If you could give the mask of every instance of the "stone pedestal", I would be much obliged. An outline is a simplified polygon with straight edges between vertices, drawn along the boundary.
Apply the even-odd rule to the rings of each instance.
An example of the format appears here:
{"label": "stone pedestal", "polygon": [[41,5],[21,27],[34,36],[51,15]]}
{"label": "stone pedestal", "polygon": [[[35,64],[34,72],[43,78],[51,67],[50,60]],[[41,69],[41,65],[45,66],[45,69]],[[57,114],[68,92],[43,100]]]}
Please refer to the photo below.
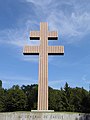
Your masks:
{"label": "stone pedestal", "polygon": [[48,112],[50,113],[42,112],[10,112],[6,113],[0,113],[0,120],[90,120],[90,114],[86,114],[82,113],[84,114],[80,113],[68,113],[64,112],[66,113],[62,112],[50,112],[52,113]]}

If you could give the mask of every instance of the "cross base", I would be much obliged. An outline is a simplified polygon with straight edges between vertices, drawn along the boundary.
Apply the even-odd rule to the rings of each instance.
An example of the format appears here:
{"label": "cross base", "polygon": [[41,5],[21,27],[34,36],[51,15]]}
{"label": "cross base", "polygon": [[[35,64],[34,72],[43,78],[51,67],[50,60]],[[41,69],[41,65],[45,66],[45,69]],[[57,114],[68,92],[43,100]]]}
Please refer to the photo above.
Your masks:
{"label": "cross base", "polygon": [[55,111],[53,110],[31,110],[31,112],[36,112],[36,113],[40,112],[43,113],[41,112],[46,113],[51,113]]}

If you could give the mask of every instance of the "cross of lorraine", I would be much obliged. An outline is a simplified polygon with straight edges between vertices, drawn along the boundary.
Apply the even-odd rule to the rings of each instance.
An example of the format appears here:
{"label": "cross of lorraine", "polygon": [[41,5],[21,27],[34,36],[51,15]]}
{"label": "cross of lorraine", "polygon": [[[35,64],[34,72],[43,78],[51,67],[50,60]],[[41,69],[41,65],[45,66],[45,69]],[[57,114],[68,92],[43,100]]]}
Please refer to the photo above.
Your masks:
{"label": "cross of lorraine", "polygon": [[38,108],[36,109],[43,111],[41,110],[46,110],[47,112],[48,108],[48,55],[63,55],[64,53],[64,46],[48,46],[48,40],[56,40],[58,39],[58,35],[57,31],[48,31],[48,23],[44,22],[41,22],[40,25],[40,31],[31,31],[30,34],[30,40],[40,40],[40,45],[38,46],[28,46],[28,45],[24,47],[23,52],[24,55],[39,55],[39,75],[38,90]]}

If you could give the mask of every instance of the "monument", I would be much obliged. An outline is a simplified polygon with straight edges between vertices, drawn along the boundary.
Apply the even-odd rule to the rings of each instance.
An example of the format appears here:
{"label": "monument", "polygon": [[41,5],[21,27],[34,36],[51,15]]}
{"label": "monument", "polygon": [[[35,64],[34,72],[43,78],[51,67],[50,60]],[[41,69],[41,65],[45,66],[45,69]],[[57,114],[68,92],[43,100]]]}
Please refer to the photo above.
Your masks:
{"label": "monument", "polygon": [[[65,112],[48,112],[48,55],[63,55],[64,53],[64,47],[62,46],[48,46],[48,40],[53,40],[53,39],[57,40],[58,37],[57,32],[53,31],[54,32],[49,32],[48,29],[48,24],[43,22],[41,23],[40,24],[40,31],[31,31],[30,34],[30,39],[33,40],[39,40],[40,38],[40,45],[38,46],[25,46],[24,49],[23,53],[26,55],[39,55],[39,78],[38,95],[38,111],[36,112],[25,112],[27,111],[10,112],[0,113],[0,120],[90,120],[90,114],[71,112],[73,113]],[[43,112],[40,112],[41,111]]]}
{"label": "monument", "polygon": [[30,34],[30,39],[33,40],[40,40],[40,45],[38,46],[25,46],[23,52],[24,55],[39,55],[39,76],[38,91],[38,111],[48,111],[48,55],[63,55],[64,53],[64,46],[48,46],[48,40],[57,40],[58,38],[58,33],[55,31],[48,31],[48,23],[44,22],[41,22],[40,25],[40,31],[31,31]]}

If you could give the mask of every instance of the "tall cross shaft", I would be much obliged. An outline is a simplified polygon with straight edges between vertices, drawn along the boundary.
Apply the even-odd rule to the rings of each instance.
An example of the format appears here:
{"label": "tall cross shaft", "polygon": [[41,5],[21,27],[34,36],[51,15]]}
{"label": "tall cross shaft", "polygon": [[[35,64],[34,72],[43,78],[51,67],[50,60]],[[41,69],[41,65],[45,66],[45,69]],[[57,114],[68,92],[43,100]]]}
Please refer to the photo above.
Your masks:
{"label": "tall cross shaft", "polygon": [[38,93],[38,110],[48,110],[48,55],[63,55],[64,53],[64,46],[48,46],[48,40],[52,39],[50,40],[57,39],[58,37],[57,32],[53,31],[54,32],[49,32],[48,29],[48,24],[44,22],[41,22],[40,25],[40,31],[31,31],[30,34],[30,39],[32,40],[36,40],[34,39],[39,40],[40,38],[40,46],[25,46],[24,49],[23,54],[26,55],[39,55],[39,78]]}

